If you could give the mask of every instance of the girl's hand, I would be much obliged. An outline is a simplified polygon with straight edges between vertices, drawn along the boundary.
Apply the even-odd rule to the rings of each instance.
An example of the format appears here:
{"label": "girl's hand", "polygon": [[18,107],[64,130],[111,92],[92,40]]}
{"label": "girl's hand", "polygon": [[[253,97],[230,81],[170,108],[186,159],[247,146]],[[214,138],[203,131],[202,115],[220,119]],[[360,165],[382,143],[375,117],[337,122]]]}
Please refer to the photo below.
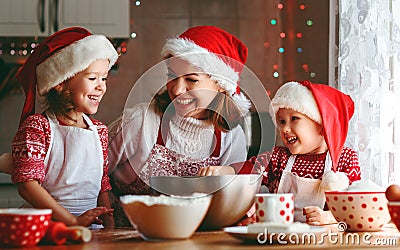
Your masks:
{"label": "girl's hand", "polygon": [[237,226],[246,226],[248,225],[256,222],[256,215],[254,214],[249,217],[246,214],[237,224]]}
{"label": "girl's hand", "polygon": [[256,209],[255,204],[253,204],[249,211],[245,214],[243,218],[237,223],[237,226],[245,226],[249,224],[255,223],[256,221]]}
{"label": "girl's hand", "polygon": [[0,171],[1,173],[10,174],[11,176],[12,172],[13,166],[13,161],[11,153],[5,153],[0,156]]}
{"label": "girl's hand", "polygon": [[104,215],[112,214],[114,210],[113,209],[109,209],[105,207],[97,207],[87,211],[76,218],[76,221],[77,225],[84,226],[89,226],[92,224],[103,224],[103,221],[97,217]]}
{"label": "girl's hand", "polygon": [[206,166],[208,167],[201,168],[198,174],[198,176],[207,176],[224,175],[230,175],[235,174],[235,170],[232,167],[228,166]]}
{"label": "girl's hand", "polygon": [[325,211],[318,207],[314,206],[303,207],[303,213],[306,217],[306,223],[310,224],[311,225],[318,225],[333,224],[338,222],[336,220],[330,211]]}

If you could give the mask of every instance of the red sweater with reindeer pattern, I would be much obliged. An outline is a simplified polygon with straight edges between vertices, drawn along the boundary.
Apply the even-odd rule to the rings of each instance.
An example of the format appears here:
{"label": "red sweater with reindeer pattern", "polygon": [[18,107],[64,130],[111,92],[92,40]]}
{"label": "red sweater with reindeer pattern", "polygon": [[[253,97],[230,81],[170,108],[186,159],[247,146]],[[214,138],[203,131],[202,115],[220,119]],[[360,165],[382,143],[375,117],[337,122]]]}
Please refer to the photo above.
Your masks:
{"label": "red sweater with reindeer pattern", "polygon": [[[25,182],[31,180],[36,180],[40,183],[42,183],[46,175],[44,161],[50,145],[51,138],[51,131],[50,124],[45,115],[39,114],[35,114],[30,116],[22,123],[17,132],[12,143],[14,167],[12,177],[12,182],[15,183]],[[108,171],[108,129],[104,124],[97,120],[90,118],[97,128],[101,143],[104,161],[103,172],[103,176],[101,182],[101,188],[100,193],[111,190],[111,187],[107,173]]]}
{"label": "red sweater with reindeer pattern", "polygon": [[[289,158],[291,154],[288,148],[284,147],[275,147],[272,152],[265,152],[248,160],[243,166],[238,174],[247,174],[256,171],[263,171],[263,179],[262,184],[268,188],[270,193],[277,193],[277,191],[283,170],[286,166]],[[297,155],[291,171],[295,175],[301,177],[315,179],[321,179],[324,171],[325,161],[327,152],[321,154],[305,155]],[[337,167],[337,171],[343,172],[348,176],[350,183],[361,179],[360,169],[357,154],[352,148],[344,147],[340,156]]]}

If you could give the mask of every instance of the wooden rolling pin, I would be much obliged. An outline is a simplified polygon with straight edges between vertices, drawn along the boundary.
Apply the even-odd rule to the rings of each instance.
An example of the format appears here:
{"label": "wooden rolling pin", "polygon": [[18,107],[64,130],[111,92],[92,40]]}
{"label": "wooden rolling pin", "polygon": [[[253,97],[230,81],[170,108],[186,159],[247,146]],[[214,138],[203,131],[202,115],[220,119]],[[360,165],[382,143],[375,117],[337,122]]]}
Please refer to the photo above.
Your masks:
{"label": "wooden rolling pin", "polygon": [[56,244],[57,245],[63,245],[66,241],[76,243],[85,243],[90,241],[92,237],[92,233],[88,228],[81,226],[72,226],[68,227],[62,222],[57,222],[51,221],[50,224],[42,241],[46,243]]}

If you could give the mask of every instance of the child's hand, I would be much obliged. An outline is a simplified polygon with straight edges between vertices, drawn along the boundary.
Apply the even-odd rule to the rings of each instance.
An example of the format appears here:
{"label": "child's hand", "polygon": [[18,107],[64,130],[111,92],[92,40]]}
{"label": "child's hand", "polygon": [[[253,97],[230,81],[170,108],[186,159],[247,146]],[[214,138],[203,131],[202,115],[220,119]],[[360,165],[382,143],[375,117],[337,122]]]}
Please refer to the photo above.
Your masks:
{"label": "child's hand", "polygon": [[237,224],[237,226],[247,226],[249,224],[255,223],[256,221],[256,215],[254,214],[249,217],[246,216],[241,219]]}
{"label": "child's hand", "polygon": [[321,225],[337,223],[336,219],[334,217],[330,211],[325,211],[320,208],[316,206],[309,206],[303,208],[303,213],[306,217],[306,223],[307,223],[311,225]]}
{"label": "child's hand", "polygon": [[228,166],[206,166],[208,167],[201,168],[198,174],[200,176],[207,176],[224,175],[228,175],[235,174],[235,170],[232,167]]}
{"label": "child's hand", "polygon": [[13,166],[13,161],[11,153],[5,153],[0,156],[0,171],[1,173],[10,174],[11,176],[12,172]]}
{"label": "child's hand", "polygon": [[256,221],[256,209],[255,204],[253,204],[249,211],[245,214],[237,224],[237,226],[245,226],[249,224],[257,222]]}
{"label": "child's hand", "polygon": [[87,211],[76,218],[77,224],[77,225],[84,226],[89,226],[92,224],[103,224],[103,221],[97,217],[104,215],[112,214],[114,210],[113,209],[109,209],[105,207],[97,207]]}

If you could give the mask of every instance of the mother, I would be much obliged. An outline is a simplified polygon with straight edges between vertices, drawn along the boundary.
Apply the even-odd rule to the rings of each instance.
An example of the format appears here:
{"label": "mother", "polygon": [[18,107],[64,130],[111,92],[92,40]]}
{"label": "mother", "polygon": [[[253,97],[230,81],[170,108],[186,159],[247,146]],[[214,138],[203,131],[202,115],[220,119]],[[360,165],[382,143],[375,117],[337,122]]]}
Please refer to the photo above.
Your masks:
{"label": "mother", "polygon": [[239,76],[247,57],[247,48],[239,39],[225,31],[213,26],[199,26],[190,28],[179,36],[167,40],[162,50],[162,55],[166,60],[168,81],[165,87],[156,94],[150,104],[139,104],[130,109],[125,111],[123,116],[111,124],[109,128],[109,173],[113,189],[116,226],[125,226],[129,225],[118,203],[118,197],[127,194],[149,194],[151,190],[148,182],[150,176],[161,175],[174,175],[183,176],[206,175],[233,174],[239,171],[227,166],[233,163],[245,161],[247,154],[245,133],[239,124],[250,108],[250,101],[240,92],[239,83]]}

